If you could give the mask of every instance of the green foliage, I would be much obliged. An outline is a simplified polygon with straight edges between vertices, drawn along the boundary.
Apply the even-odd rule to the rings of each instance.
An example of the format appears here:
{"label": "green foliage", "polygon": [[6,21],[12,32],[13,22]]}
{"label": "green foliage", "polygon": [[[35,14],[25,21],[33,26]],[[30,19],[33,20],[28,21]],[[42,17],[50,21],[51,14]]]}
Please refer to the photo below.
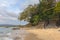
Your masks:
{"label": "green foliage", "polygon": [[58,12],[60,12],[60,2],[57,2],[55,7],[55,11]]}
{"label": "green foliage", "polygon": [[59,19],[60,11],[60,2],[57,2],[54,9],[56,19]]}
{"label": "green foliage", "polygon": [[[42,2],[41,1],[39,6],[39,12],[41,17],[42,17],[42,20],[49,20],[49,19],[52,19],[53,16],[54,16],[54,7],[55,5],[53,5],[53,0],[51,0],[49,1],[49,0],[47,1],[46,0],[43,0]],[[52,5],[53,5],[53,6]]]}
{"label": "green foliage", "polygon": [[54,19],[54,18],[56,14],[54,13],[60,11],[60,2],[57,3],[57,7],[55,3],[54,5],[54,1],[56,0],[49,0],[45,1],[47,0],[43,0],[41,1],[40,2],[40,3],[36,5],[32,6],[33,5],[28,6],[21,14],[20,18],[18,19],[23,20],[25,20],[29,22],[33,25],[37,25],[40,21],[44,21],[48,20],[48,21],[52,19]]}
{"label": "green foliage", "polygon": [[36,13],[36,10],[37,6],[35,4],[34,6],[30,5],[20,14],[20,18],[18,19],[22,20],[29,21],[31,17],[32,14]]}
{"label": "green foliage", "polygon": [[30,19],[30,23],[33,25],[37,25],[40,19],[39,20],[39,15],[35,15],[31,17],[33,18]]}

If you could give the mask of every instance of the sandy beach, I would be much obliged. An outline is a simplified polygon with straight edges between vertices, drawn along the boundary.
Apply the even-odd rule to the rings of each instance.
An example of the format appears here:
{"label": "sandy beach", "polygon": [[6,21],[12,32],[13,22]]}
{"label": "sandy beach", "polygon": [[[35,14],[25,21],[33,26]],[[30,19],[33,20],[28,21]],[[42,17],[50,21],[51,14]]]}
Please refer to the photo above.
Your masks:
{"label": "sandy beach", "polygon": [[60,40],[60,28],[58,29],[33,29],[25,30],[28,32],[30,33],[23,39],[26,40]]}

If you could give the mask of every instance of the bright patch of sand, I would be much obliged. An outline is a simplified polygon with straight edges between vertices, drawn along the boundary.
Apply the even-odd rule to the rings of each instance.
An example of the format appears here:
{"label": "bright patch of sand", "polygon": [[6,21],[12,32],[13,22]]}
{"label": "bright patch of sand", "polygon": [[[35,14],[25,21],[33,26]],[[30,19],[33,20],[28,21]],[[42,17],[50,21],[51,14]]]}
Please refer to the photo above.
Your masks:
{"label": "bright patch of sand", "polygon": [[25,31],[28,31],[30,34],[25,37],[25,40],[60,40],[60,28],[58,29],[30,29]]}

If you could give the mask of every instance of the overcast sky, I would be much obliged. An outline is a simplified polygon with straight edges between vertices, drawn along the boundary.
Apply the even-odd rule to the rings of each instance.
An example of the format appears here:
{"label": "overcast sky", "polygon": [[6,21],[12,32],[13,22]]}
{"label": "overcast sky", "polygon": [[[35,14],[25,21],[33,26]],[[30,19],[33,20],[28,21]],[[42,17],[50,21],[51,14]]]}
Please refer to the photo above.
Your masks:
{"label": "overcast sky", "polygon": [[24,24],[26,23],[22,21],[21,23],[18,19],[17,19],[20,12],[22,12],[28,5],[32,4],[32,5],[40,2],[37,0],[0,0],[0,24]]}

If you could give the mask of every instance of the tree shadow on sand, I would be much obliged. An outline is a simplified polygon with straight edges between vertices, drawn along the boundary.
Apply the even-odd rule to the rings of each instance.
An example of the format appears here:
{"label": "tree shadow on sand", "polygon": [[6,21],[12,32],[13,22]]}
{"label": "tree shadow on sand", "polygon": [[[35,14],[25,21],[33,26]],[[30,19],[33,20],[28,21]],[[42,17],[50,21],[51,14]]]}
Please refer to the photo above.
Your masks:
{"label": "tree shadow on sand", "polygon": [[30,33],[23,39],[26,40],[42,40],[44,39],[39,39],[36,34]]}

